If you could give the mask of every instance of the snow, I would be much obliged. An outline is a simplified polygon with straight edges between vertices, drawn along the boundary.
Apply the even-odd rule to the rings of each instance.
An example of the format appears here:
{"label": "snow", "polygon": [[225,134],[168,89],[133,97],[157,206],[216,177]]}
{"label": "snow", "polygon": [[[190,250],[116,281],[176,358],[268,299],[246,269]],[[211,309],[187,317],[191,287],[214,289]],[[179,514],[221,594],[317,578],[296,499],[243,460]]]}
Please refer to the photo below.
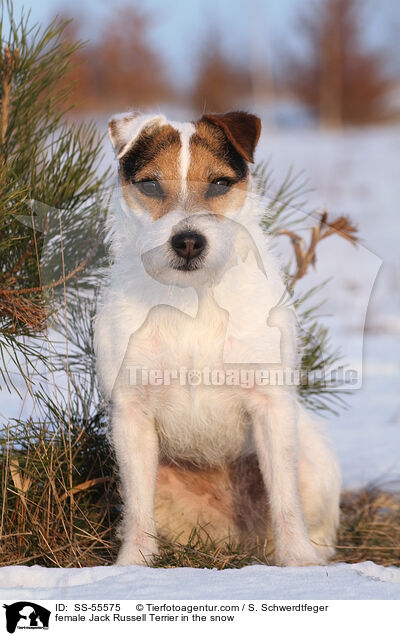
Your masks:
{"label": "snow", "polygon": [[140,599],[192,600],[197,599],[275,599],[398,599],[400,595],[400,568],[378,566],[370,561],[354,565],[338,564],[326,567],[289,568],[269,567],[260,565],[248,566],[240,570],[201,570],[188,568],[166,569],[154,569],[137,566],[116,566],[75,569],[48,569],[37,566],[6,567],[0,570],[0,597],[8,600],[71,599],[109,600]]}
{"label": "snow", "polygon": [[[393,481],[400,476],[400,275],[400,254],[398,247],[400,224],[399,204],[400,200],[400,127],[392,127],[331,133],[312,130],[264,130],[258,150],[258,160],[271,156],[271,165],[282,177],[291,163],[297,170],[304,169],[313,191],[306,196],[311,206],[319,210],[325,203],[332,218],[346,213],[359,224],[361,245],[358,249],[340,239],[330,238],[319,248],[317,271],[308,276],[304,284],[308,286],[334,275],[323,293],[328,299],[326,320],[330,327],[334,344],[341,347],[354,366],[362,372],[362,384],[348,400],[349,409],[328,417],[329,432],[337,450],[342,470],[344,486],[349,488],[363,486],[369,482]],[[326,567],[286,568],[251,566],[238,570],[155,569],[117,566],[75,569],[47,569],[34,566],[5,567],[0,570],[0,594],[5,599],[191,599],[400,599],[400,569],[379,566],[370,562],[357,564],[337,564]],[[7,398],[1,405],[0,412],[7,415],[13,403]]]}

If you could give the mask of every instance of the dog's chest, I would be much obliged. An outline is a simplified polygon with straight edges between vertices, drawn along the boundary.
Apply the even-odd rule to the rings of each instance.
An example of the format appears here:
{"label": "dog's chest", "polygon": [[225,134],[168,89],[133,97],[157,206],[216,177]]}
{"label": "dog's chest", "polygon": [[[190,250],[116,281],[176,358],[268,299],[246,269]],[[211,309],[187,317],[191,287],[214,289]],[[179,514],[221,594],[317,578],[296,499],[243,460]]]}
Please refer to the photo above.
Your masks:
{"label": "dog's chest", "polygon": [[204,306],[194,319],[177,310],[169,308],[159,309],[154,317],[151,334],[157,333],[151,366],[163,381],[151,387],[147,394],[155,417],[162,453],[171,458],[210,464],[217,464],[236,457],[242,453],[247,443],[248,419],[243,407],[242,393],[239,387],[226,383],[223,361],[228,316],[211,301]]}

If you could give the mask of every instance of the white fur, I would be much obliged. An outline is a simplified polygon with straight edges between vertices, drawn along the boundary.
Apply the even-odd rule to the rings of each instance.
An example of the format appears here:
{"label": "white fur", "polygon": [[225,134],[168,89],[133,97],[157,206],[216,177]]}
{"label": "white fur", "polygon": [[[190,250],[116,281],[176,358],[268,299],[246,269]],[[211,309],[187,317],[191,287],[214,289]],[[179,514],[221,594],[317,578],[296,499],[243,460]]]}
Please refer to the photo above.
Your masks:
{"label": "white fur", "polygon": [[[117,115],[109,121],[109,134],[117,155],[120,160],[133,145],[138,137],[145,127],[154,126],[160,126],[166,124],[166,119],[163,115],[151,114],[147,114],[141,115],[128,112]],[[114,133],[112,125],[114,121],[118,122],[117,134]]]}
{"label": "white fur", "polygon": [[[205,211],[188,215],[182,207],[156,221],[122,204],[122,211],[115,213],[113,230],[113,265],[108,286],[96,322],[95,336],[98,370],[105,395],[112,400],[113,440],[120,469],[125,508],[122,536],[123,541],[118,560],[119,564],[142,563],[156,552],[154,512],[154,498],[159,453],[173,460],[189,460],[200,465],[219,466],[242,455],[256,451],[268,494],[275,545],[274,562],[283,565],[323,564],[331,553],[338,522],[340,478],[336,460],[324,438],[320,425],[298,404],[295,386],[266,386],[249,389],[227,386],[183,386],[178,383],[156,386],[128,385],[128,369],[222,368],[233,363],[268,363],[280,361],[294,368],[296,352],[296,328],[292,310],[277,306],[285,294],[278,265],[260,228],[257,201],[251,190],[244,205],[221,220]],[[170,266],[168,240],[173,232],[184,227],[204,233],[208,242],[208,251],[203,268],[191,273],[172,270]],[[181,167],[183,175],[187,175],[190,127],[180,126],[182,141]],[[137,126],[128,127],[125,121],[122,131],[125,145],[131,146],[130,134],[137,135]]]}
{"label": "white fur", "polygon": [[195,127],[193,123],[189,122],[170,122],[173,127],[180,132],[181,140],[181,148],[179,160],[179,166],[181,185],[181,195],[184,196],[187,192],[187,178],[190,162],[190,139],[195,131]]}

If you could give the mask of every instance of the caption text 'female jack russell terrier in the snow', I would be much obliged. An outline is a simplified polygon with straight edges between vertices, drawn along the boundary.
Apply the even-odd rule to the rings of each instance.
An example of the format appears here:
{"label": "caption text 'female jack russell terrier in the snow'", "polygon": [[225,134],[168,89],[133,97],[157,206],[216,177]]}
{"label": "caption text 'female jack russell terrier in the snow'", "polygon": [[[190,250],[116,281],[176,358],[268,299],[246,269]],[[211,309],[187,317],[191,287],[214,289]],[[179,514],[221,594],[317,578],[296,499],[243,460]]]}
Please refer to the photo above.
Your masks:
{"label": "caption text 'female jack russell terrier in the snow'", "polygon": [[[292,309],[278,304],[286,295],[279,268],[259,224],[261,211],[248,173],[261,128],[259,118],[242,112],[205,116],[195,123],[168,122],[163,115],[123,114],[112,119],[108,130],[118,158],[122,197],[112,221],[113,264],[96,323],[95,340],[98,368],[104,392],[112,401],[112,436],[120,471],[124,508],[118,564],[148,564],[157,550],[156,534],[185,543],[195,526],[216,541],[252,541],[264,546],[268,562],[279,565],[325,564],[333,551],[338,523],[340,479],[337,463],[319,422],[312,418],[297,401],[296,387],[275,371],[293,370],[296,363],[296,321]],[[267,380],[278,375],[282,381]]]}

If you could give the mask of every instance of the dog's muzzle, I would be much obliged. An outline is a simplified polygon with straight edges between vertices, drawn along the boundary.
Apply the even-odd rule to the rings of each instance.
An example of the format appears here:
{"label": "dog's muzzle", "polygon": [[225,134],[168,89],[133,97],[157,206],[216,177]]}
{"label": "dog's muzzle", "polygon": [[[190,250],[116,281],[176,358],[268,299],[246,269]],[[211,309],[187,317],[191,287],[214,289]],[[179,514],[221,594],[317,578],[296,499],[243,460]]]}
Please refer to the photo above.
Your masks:
{"label": "dog's muzzle", "polygon": [[207,244],[205,236],[197,232],[190,230],[186,230],[173,235],[170,240],[171,247],[174,253],[179,258],[174,259],[173,268],[181,270],[188,271],[199,269],[203,261]]}

